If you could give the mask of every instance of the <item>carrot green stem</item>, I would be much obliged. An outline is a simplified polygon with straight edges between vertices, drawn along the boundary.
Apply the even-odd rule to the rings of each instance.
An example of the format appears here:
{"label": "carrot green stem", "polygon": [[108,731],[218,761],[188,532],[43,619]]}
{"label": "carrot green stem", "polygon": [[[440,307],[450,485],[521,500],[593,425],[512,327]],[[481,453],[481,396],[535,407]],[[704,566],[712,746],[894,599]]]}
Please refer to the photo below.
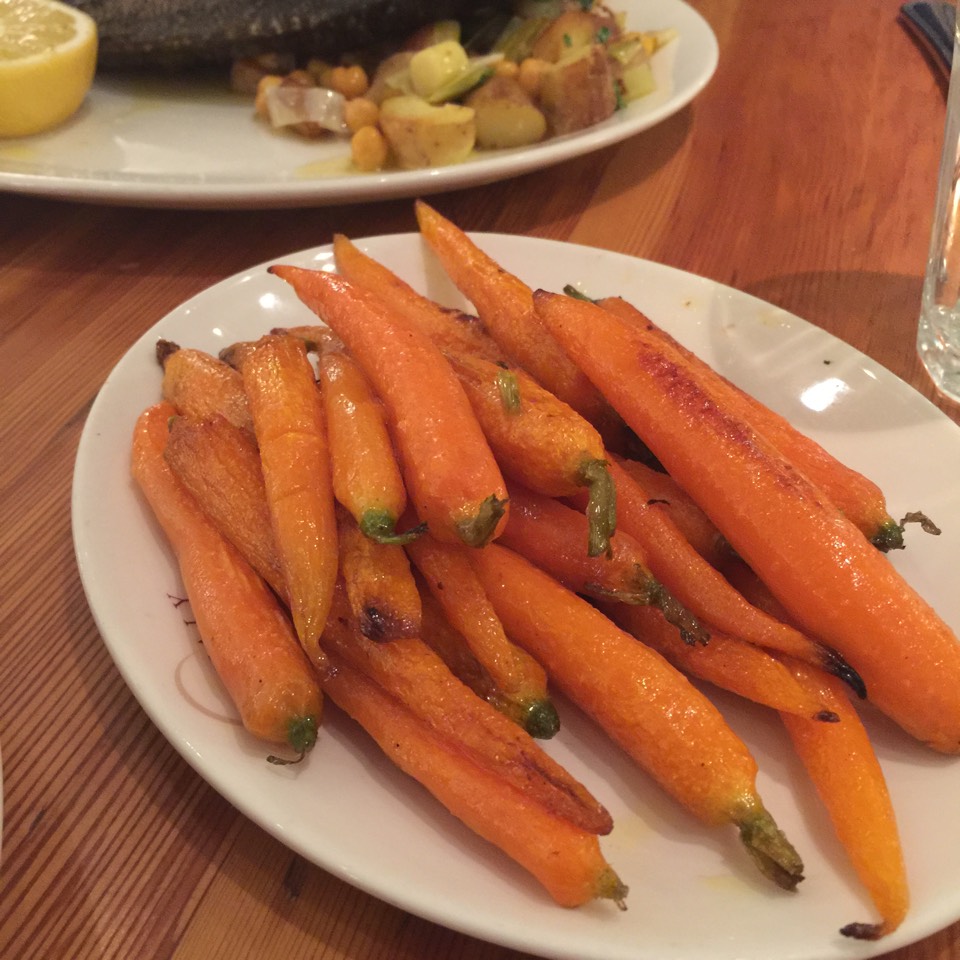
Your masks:
{"label": "carrot green stem", "polygon": [[709,639],[709,632],[689,610],[682,604],[659,582],[653,581],[650,604],[660,609],[667,621],[677,628],[684,643],[691,645],[698,643],[705,645]]}
{"label": "carrot green stem", "polygon": [[588,459],[580,466],[578,478],[579,483],[588,488],[589,496],[586,513],[589,524],[588,543],[588,554],[592,557],[610,553],[610,539],[616,530],[616,488],[609,471],[607,461],[599,459]]}
{"label": "carrot green stem", "polygon": [[403,533],[396,532],[396,519],[389,511],[370,509],[363,512],[358,525],[362,533],[369,538],[381,544],[395,544],[404,545],[409,543],[424,533],[428,526],[422,522]]}
{"label": "carrot green stem", "polygon": [[803,877],[803,864],[801,858],[767,811],[758,802],[751,804],[747,812],[736,820],[739,829],[742,842],[762,873],[783,889],[794,890]]}
{"label": "carrot green stem", "polygon": [[317,719],[312,716],[296,716],[289,721],[287,732],[287,741],[296,754],[295,759],[288,759],[273,755],[267,756],[267,761],[272,764],[282,766],[297,764],[302,761],[308,751],[315,745],[317,737]]}
{"label": "carrot green stem", "polygon": [[476,514],[472,517],[457,522],[456,526],[458,534],[463,543],[472,547],[481,547],[486,544],[494,532],[501,518],[504,514],[508,500],[499,498],[495,494],[491,494],[480,505]]}
{"label": "carrot green stem", "polygon": [[551,700],[547,699],[537,699],[526,704],[523,709],[522,726],[531,736],[540,739],[549,739],[556,735],[560,728],[560,719],[556,709]]}
{"label": "carrot green stem", "polygon": [[521,398],[518,380],[515,374],[505,368],[496,375],[496,384],[504,411],[508,414],[515,414],[519,412],[521,407]]}
{"label": "carrot green stem", "polygon": [[599,880],[596,894],[597,898],[611,899],[620,911],[627,911],[626,899],[629,889],[619,878],[612,868],[607,867],[603,872]]}

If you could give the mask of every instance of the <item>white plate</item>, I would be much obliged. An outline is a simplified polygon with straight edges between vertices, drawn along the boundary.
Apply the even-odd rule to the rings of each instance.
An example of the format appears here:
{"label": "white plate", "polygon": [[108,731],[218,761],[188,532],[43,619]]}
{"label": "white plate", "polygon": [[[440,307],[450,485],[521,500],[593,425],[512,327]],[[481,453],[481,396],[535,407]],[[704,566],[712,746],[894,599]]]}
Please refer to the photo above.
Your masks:
{"label": "white plate", "polygon": [[270,131],[252,118],[252,100],[225,92],[220,81],[200,84],[177,78],[166,83],[100,75],[80,112],[67,124],[47,134],[15,140],[0,140],[0,190],[101,203],[202,208],[308,206],[426,195],[509,178],[605,147],[642,131],[680,110],[707,84],[717,65],[717,41],[707,22],[682,0],[621,0],[614,7],[627,12],[630,26],[647,29],[677,28],[680,39],[663,50],[660,90],[595,127],[529,148],[485,153],[456,166],[424,170],[360,174],[350,172],[348,146],[342,141],[318,144]]}
{"label": "white plate", "polygon": [[[874,917],[776,720],[763,710],[721,696],[718,702],[759,758],[761,795],[806,860],[807,878],[794,896],[775,890],[756,873],[731,829],[707,830],[673,804],[586,720],[566,707],[560,737],[545,745],[607,804],[617,825],[602,847],[631,890],[626,914],[603,902],[572,911],[556,907],[528,875],[456,822],[414,783],[392,768],[360,730],[330,706],[317,748],[303,766],[281,769],[264,762],[265,747],[244,734],[211,677],[195,635],[170,598],[183,594],[170,554],[128,476],[129,445],[136,415],[159,398],[161,374],[152,356],[158,336],[216,352],[228,343],[312,319],[287,286],[258,267],[213,286],[172,312],[138,341],[110,375],[91,410],[78,451],[73,494],[73,532],[83,583],[103,638],[123,675],[148,714],[196,770],[243,812],[308,859],[374,895],[441,924],[533,954],[575,960],[788,960],[869,957],[927,935],[960,917],[960,819],[953,814],[960,791],[960,761],[929,753],[880,720],[871,724],[900,819],[914,903],[903,929],[881,943],[854,943],[837,934],[841,925]],[[476,241],[532,285],[555,289],[570,282],[595,295],[618,293],[630,299],[732,379],[752,391],[887,489],[894,516],[922,508],[944,528],[939,539],[910,528],[908,548],[892,559],[955,627],[960,625],[960,596],[954,581],[960,539],[960,430],[926,400],[879,365],[789,313],[709,280],[602,250],[534,239],[480,234]],[[463,305],[415,235],[397,235],[359,243],[413,284],[449,305]],[[284,261],[332,269],[328,247],[284,257]]]}

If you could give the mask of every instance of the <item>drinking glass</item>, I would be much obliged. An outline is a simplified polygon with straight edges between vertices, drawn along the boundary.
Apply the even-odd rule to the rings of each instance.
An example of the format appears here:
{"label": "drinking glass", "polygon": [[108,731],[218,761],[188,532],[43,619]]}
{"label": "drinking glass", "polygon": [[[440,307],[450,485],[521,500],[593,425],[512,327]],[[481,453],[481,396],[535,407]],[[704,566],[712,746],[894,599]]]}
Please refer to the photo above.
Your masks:
{"label": "drinking glass", "polygon": [[960,21],[954,26],[954,53],[947,100],[945,135],[938,179],[934,220],[923,289],[917,340],[918,353],[927,371],[940,391],[960,403],[960,32]]}

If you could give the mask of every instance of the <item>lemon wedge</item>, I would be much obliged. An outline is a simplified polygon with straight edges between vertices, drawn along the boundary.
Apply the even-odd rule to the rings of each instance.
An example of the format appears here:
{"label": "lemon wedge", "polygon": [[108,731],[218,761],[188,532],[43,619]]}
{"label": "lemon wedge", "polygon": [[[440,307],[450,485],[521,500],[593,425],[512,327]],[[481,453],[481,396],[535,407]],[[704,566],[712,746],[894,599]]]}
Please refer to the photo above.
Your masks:
{"label": "lemon wedge", "polygon": [[95,72],[97,55],[97,32],[95,22],[88,15],[57,0],[0,0],[0,137],[22,137],[49,129],[63,122],[79,108],[89,89]]}

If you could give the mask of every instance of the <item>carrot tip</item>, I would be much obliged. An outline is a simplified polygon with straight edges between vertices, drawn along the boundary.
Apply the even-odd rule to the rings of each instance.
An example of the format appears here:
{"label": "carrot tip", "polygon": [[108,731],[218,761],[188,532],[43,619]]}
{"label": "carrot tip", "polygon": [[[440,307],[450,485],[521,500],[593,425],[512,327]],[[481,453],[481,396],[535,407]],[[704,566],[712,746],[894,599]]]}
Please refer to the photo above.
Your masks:
{"label": "carrot tip", "polygon": [[821,651],[821,665],[829,673],[847,684],[859,699],[864,700],[868,697],[866,685],[859,673],[837,652],[824,646]]}
{"label": "carrot tip", "polygon": [[899,531],[902,539],[903,528],[908,523],[919,523],[923,531],[932,535],[940,535],[942,530],[928,517],[922,511],[913,511],[906,514],[898,526],[891,520],[884,527],[891,526]]}
{"label": "carrot tip", "polygon": [[481,503],[475,516],[458,522],[456,526],[458,535],[464,544],[473,547],[482,547],[490,540],[494,533],[500,520],[505,512],[508,499],[497,498],[496,494],[492,494]]}
{"label": "carrot tip", "polygon": [[874,941],[879,939],[887,932],[885,924],[855,922],[846,925],[840,929],[840,933],[844,936],[861,940],[870,940]]}

